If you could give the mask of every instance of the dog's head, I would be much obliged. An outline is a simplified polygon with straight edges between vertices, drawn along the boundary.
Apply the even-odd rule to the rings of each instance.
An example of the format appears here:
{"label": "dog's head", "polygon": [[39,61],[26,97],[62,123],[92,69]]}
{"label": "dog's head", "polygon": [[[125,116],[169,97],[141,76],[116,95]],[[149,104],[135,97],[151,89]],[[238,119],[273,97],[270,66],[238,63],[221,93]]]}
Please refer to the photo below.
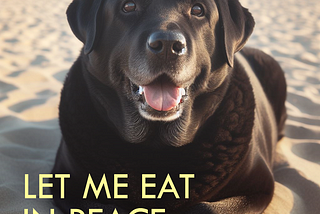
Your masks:
{"label": "dog's head", "polygon": [[[250,13],[236,0],[201,0],[197,1],[171,0],[74,0],[68,9],[67,13],[70,26],[76,36],[84,43],[84,47],[82,56],[88,71],[99,83],[108,88],[108,93],[101,90],[95,96],[99,96],[98,101],[104,108],[104,112],[115,126],[125,140],[135,143],[148,142],[160,142],[168,145],[179,146],[189,143],[193,140],[198,129],[208,117],[212,115],[222,99],[227,87],[234,60],[234,53],[242,48],[253,30],[254,22]],[[97,87],[91,83],[90,87]]]}

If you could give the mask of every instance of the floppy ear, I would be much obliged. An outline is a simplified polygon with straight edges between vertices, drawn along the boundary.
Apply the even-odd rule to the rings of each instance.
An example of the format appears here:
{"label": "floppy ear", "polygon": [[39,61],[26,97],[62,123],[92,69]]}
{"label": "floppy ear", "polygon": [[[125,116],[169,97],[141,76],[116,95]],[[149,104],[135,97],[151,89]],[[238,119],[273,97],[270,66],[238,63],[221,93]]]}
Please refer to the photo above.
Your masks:
{"label": "floppy ear", "polygon": [[219,17],[222,30],[222,36],[224,40],[224,48],[227,59],[228,65],[233,68],[234,54],[242,49],[249,37],[252,33],[255,23],[253,18],[250,12],[246,8],[242,7],[238,0],[216,0],[217,5],[219,13]]}
{"label": "floppy ear", "polygon": [[78,39],[84,43],[84,53],[89,54],[93,49],[94,45],[97,35],[97,30],[99,11],[100,7],[102,3],[102,0],[74,0],[69,6],[67,10],[67,16],[69,24],[73,32]]}

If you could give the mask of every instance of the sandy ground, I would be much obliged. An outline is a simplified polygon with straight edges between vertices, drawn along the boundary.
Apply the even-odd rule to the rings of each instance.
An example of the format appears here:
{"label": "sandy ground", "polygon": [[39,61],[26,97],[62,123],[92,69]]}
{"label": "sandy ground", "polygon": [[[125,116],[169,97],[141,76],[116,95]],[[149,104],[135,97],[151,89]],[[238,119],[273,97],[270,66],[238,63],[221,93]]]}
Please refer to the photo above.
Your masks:
{"label": "sandy ground", "polygon": [[[61,0],[57,1],[49,0],[0,0],[0,175],[0,214],[15,214],[22,213],[25,208],[30,210],[34,207],[40,213],[49,213],[49,209],[55,207],[50,200],[25,200],[24,195],[24,174],[30,174],[30,193],[37,194],[37,177],[39,173],[49,173],[53,164],[55,153],[59,143],[60,135],[57,117],[57,110],[62,83],[68,70],[79,53],[82,44],[71,33],[64,14],[70,0]],[[256,28],[247,45],[259,48],[272,55],[279,61],[286,74],[288,86],[288,97],[286,105],[289,113],[286,130],[286,138],[278,145],[278,150],[289,163],[274,174],[277,181],[274,200],[265,213],[298,213],[315,214],[320,212],[320,76],[320,2],[316,0],[301,1],[297,0],[280,1],[276,0],[241,0],[242,4],[250,9],[256,21]],[[60,213],[56,209],[55,214]]]}

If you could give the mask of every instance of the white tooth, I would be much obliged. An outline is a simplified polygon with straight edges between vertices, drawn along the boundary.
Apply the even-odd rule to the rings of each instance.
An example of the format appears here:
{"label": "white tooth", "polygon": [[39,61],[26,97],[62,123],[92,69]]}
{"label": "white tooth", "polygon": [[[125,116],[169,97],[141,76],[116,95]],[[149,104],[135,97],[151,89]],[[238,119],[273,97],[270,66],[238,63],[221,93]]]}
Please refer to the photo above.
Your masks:
{"label": "white tooth", "polygon": [[144,88],[141,86],[139,86],[139,94],[142,95],[144,91]]}
{"label": "white tooth", "polygon": [[186,95],[186,92],[184,88],[180,88],[180,95],[182,96]]}

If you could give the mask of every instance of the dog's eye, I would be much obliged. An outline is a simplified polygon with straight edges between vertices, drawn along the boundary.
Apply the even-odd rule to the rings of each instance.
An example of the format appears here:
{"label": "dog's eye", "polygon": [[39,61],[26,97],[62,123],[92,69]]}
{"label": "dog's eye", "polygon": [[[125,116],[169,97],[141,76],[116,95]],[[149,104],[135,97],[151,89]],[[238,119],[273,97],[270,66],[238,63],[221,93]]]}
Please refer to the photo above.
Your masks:
{"label": "dog's eye", "polygon": [[202,5],[198,4],[197,4],[193,6],[191,10],[191,14],[196,16],[200,17],[204,15],[204,9]]}
{"label": "dog's eye", "polygon": [[123,11],[126,12],[126,13],[135,11],[136,7],[136,4],[134,2],[130,1],[130,2],[125,3],[123,7]]}

